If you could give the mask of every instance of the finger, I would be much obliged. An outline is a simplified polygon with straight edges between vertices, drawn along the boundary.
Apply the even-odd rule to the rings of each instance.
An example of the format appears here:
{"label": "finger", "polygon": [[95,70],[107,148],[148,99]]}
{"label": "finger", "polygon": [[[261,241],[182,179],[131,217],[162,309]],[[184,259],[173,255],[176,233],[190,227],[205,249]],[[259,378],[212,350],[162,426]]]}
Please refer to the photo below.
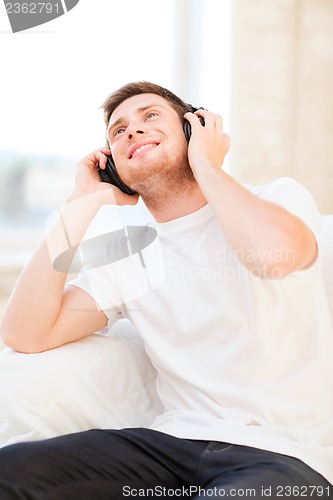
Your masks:
{"label": "finger", "polygon": [[99,151],[100,151],[104,154],[108,156],[111,155],[111,152],[110,148],[106,147],[101,147]]}
{"label": "finger", "polygon": [[93,152],[93,159],[95,167],[99,167],[103,169],[105,169],[107,160],[107,156],[111,155],[111,150],[105,147],[103,147]]}
{"label": "finger", "polygon": [[187,112],[184,116],[185,119],[188,120],[191,125],[192,129],[194,127],[200,126],[198,125],[202,126],[202,125],[198,117],[202,115],[197,112],[195,113]]}
{"label": "finger", "polygon": [[204,120],[207,127],[211,126],[214,127],[219,128],[223,131],[223,120],[221,115],[213,113],[207,110],[203,109],[198,109],[195,113],[196,115],[201,116]]}

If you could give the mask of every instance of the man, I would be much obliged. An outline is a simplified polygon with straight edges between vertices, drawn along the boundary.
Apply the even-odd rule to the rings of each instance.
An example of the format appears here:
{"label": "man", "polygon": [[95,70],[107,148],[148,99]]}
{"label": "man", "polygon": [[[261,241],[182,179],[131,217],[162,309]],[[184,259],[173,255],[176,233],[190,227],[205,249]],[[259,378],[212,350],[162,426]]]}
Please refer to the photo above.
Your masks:
{"label": "man", "polygon": [[[200,108],[196,113],[170,91],[146,82],[128,84],[109,96],[104,105],[108,139],[119,176],[136,194],[128,196],[112,185],[100,181],[98,166],[104,171],[110,150],[104,147],[88,155],[78,165],[75,187],[49,234],[22,275],[11,300],[1,330],[5,342],[15,350],[30,353],[48,350],[88,335],[125,316],[132,321],[145,342],[147,352],[158,372],[157,386],[164,410],[149,429],[95,430],[40,442],[14,445],[0,451],[0,498],[87,499],[122,498],[126,496],[231,496],[282,497],[307,496],[333,498],[333,374],[331,363],[332,338],[317,256],[318,211],[308,192],[291,179],[280,179],[266,186],[242,186],[221,168],[230,144],[220,116]],[[52,265],[56,256],[72,253],[102,203],[135,204],[140,196],[154,217],[159,242],[116,263],[112,259],[112,243],[103,250],[103,266],[97,258],[76,280],[65,287],[66,273]],[[188,144],[183,131],[184,118],[191,125],[191,137]]]}

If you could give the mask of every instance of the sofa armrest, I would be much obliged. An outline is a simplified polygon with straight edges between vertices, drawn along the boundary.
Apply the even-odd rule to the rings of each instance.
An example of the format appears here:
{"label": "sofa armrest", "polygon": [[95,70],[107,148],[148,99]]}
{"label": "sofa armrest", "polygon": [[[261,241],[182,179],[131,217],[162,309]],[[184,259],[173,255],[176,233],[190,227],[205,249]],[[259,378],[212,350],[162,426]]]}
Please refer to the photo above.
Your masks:
{"label": "sofa armrest", "polygon": [[21,441],[31,441],[94,428],[113,428],[149,426],[156,415],[163,410],[156,392],[156,373],[145,351],[141,341],[136,337],[133,326],[126,320],[120,320],[106,336],[95,334],[81,340],[38,354],[21,354],[8,349],[0,353],[0,374],[1,378],[0,399],[0,447]]}

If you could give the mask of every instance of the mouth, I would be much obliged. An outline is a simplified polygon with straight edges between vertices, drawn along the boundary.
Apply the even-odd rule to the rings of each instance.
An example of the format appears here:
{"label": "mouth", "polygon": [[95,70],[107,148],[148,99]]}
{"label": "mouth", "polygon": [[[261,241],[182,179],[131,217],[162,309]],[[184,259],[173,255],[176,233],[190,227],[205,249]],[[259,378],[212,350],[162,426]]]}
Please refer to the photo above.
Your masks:
{"label": "mouth", "polygon": [[155,142],[150,142],[148,143],[142,144],[137,144],[131,147],[129,151],[128,158],[131,159],[147,151],[148,150],[152,149],[159,145],[159,143]]}

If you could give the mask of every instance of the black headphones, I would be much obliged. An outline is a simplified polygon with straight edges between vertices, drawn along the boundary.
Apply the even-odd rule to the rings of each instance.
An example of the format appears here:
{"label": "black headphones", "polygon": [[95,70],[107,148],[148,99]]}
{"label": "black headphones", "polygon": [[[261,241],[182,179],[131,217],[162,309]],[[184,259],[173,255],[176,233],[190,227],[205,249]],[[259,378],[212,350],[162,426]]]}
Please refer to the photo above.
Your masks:
{"label": "black headphones", "polygon": [[[104,170],[98,167],[98,171],[102,181],[115,185],[117,187],[126,194],[131,195],[137,194],[135,193],[137,192],[133,190],[124,183],[119,176],[112,156],[108,156],[107,159],[106,166]],[[189,142],[191,135],[191,126],[188,120],[184,119],[183,124],[183,128],[184,132],[187,142]],[[202,107],[198,108],[193,106],[189,104],[190,109],[193,113],[199,109],[203,109]],[[202,117],[198,117],[203,127],[204,125],[204,121]]]}

